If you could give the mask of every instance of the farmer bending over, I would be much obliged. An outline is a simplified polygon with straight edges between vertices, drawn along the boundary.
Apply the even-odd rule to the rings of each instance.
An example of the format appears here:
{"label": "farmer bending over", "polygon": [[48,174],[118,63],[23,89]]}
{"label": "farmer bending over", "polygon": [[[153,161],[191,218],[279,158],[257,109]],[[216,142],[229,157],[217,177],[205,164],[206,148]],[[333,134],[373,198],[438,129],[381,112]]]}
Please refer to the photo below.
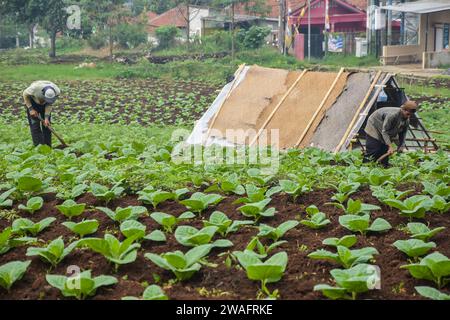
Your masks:
{"label": "farmer bending over", "polygon": [[[367,135],[366,140],[366,153],[363,162],[376,161],[382,156],[386,154],[392,155],[395,151],[402,152],[404,148],[406,135],[410,124],[410,119],[412,115],[414,115],[418,107],[417,103],[413,101],[408,101],[399,108],[391,107],[380,108],[369,117],[365,130]],[[389,164],[389,157],[385,157],[381,162],[383,166],[387,167]],[[395,144],[397,145],[397,149],[395,149]]]}
{"label": "farmer bending over", "polygon": [[[51,118],[52,105],[57,99],[60,94],[60,90],[54,83],[47,81],[35,81],[23,93],[24,102],[27,108],[27,114],[31,132],[33,142],[35,146],[45,144],[51,147],[51,132],[48,127],[50,126]],[[43,119],[43,124],[39,118]]]}

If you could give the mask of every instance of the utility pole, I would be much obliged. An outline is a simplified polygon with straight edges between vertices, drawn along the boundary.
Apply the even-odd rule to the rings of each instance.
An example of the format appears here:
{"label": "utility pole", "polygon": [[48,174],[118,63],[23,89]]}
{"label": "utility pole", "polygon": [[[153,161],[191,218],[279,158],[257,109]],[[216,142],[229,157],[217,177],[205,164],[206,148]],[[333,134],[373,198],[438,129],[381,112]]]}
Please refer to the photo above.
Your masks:
{"label": "utility pole", "polygon": [[286,0],[279,0],[279,33],[278,38],[279,36],[278,42],[279,48],[282,53],[285,53],[285,41],[286,21]]}
{"label": "utility pole", "polygon": [[310,7],[311,3],[309,2],[312,0],[308,0],[308,4],[307,2],[308,8],[307,7],[308,11],[308,62],[311,58],[311,12]]}

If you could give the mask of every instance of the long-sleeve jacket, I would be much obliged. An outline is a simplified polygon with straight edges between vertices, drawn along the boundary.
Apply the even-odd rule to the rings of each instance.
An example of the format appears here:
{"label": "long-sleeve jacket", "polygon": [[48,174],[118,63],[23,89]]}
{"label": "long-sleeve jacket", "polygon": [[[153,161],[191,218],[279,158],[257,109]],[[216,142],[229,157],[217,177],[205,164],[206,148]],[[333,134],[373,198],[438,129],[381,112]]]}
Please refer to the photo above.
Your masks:
{"label": "long-sleeve jacket", "polygon": [[52,106],[46,103],[43,91],[44,88],[50,86],[55,90],[56,96],[59,96],[61,92],[59,88],[53,83],[49,81],[36,81],[31,84],[28,88],[24,90],[23,95],[24,101],[28,109],[33,109],[32,101],[39,105],[45,106],[45,116],[46,118],[50,117],[52,110]]}
{"label": "long-sleeve jacket", "polygon": [[365,130],[366,133],[373,138],[383,142],[387,145],[391,145],[394,141],[399,147],[404,146],[406,136],[409,126],[409,119],[403,117],[400,108],[390,107],[387,107],[376,110],[369,118]]}

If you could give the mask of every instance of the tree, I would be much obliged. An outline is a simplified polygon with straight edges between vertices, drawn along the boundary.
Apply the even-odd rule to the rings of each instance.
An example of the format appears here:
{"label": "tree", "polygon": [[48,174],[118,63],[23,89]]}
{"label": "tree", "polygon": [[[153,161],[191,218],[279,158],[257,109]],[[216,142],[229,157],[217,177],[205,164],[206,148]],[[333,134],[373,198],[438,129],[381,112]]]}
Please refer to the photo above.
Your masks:
{"label": "tree", "polygon": [[230,31],[232,39],[232,46],[231,50],[232,58],[235,58],[236,45],[235,22],[235,17],[236,9],[238,5],[244,6],[247,13],[254,15],[259,15],[263,16],[270,11],[270,7],[266,4],[266,0],[215,0],[215,5],[221,7],[228,9],[230,22]]}
{"label": "tree", "polygon": [[131,12],[127,6],[125,6],[125,0],[82,0],[82,6],[86,11],[91,20],[97,27],[101,27],[106,26],[107,32],[108,32],[109,52],[111,62],[113,58],[114,40],[114,28],[120,24],[126,22],[127,17],[131,17]]}
{"label": "tree", "polygon": [[56,57],[56,37],[58,33],[64,31],[67,22],[68,16],[66,9],[66,3],[62,0],[34,0],[41,10],[46,13],[39,17],[39,22],[47,32],[50,36],[51,42],[51,46],[49,55],[52,59]]}

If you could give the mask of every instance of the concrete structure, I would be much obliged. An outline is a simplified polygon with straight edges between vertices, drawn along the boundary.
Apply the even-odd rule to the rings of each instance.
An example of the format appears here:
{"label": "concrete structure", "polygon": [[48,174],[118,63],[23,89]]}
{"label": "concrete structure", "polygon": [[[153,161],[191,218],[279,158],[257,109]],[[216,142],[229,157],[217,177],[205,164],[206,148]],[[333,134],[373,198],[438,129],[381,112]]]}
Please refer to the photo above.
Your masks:
{"label": "concrete structure", "polygon": [[435,67],[442,65],[448,64],[450,59],[449,43],[450,15],[450,1],[446,0],[419,0],[421,1],[410,2],[394,5],[384,6],[380,8],[390,11],[394,11],[419,15],[419,20],[418,43],[413,45],[407,44],[384,46],[381,59],[384,64],[393,64],[409,62],[422,62],[424,68]]}

